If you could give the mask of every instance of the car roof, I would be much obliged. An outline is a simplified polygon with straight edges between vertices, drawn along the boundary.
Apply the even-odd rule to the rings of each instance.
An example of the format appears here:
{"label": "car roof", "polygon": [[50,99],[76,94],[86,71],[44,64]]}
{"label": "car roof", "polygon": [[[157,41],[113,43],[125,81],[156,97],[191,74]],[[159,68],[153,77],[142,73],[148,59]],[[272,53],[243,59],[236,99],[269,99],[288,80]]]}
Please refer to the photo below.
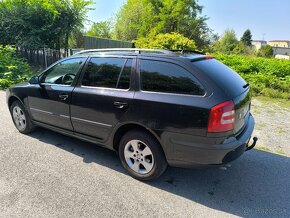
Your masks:
{"label": "car roof", "polygon": [[84,56],[88,57],[101,56],[107,55],[128,56],[149,57],[165,58],[174,59],[186,59],[192,61],[204,59],[206,59],[208,56],[198,51],[188,50],[176,50],[154,49],[148,49],[128,48],[111,48],[107,49],[96,49],[84,50],[73,55],[74,56],[80,56],[84,57]]}

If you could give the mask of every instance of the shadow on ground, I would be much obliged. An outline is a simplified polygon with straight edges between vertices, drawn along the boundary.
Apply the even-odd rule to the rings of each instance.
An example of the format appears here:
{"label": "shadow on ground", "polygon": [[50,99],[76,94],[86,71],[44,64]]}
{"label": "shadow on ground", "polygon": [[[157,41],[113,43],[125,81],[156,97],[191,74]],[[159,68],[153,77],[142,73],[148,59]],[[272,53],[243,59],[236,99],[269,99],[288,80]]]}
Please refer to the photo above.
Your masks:
{"label": "shadow on ground", "polygon": [[[169,168],[161,178],[152,182],[146,184],[185,198],[208,207],[235,215],[245,217],[290,217],[290,158],[262,151],[253,150],[246,153],[238,160],[233,163],[231,167],[226,170],[214,169],[206,169],[200,170],[173,168]],[[126,174],[120,163],[116,153],[89,143],[61,135],[45,129],[41,129],[29,135],[41,141],[58,147],[79,156],[83,158],[84,163],[89,163],[93,162],[109,168],[118,172]]]}

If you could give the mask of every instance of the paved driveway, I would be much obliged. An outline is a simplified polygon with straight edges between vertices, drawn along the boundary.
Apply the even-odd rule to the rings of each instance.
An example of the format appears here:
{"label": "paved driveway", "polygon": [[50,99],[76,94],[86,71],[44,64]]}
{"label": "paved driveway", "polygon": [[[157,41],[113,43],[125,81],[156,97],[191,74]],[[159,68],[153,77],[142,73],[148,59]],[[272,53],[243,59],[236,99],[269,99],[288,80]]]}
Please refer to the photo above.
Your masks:
{"label": "paved driveway", "polygon": [[117,156],[114,152],[46,130],[40,129],[29,135],[23,135],[17,132],[12,123],[5,101],[5,93],[0,91],[0,217],[140,217],[227,217],[232,216],[255,217],[290,217],[290,158],[262,151],[254,150],[248,152],[235,162],[227,170],[215,169],[200,170],[169,168],[165,174],[159,180],[148,183],[143,183],[129,177],[122,167]]}

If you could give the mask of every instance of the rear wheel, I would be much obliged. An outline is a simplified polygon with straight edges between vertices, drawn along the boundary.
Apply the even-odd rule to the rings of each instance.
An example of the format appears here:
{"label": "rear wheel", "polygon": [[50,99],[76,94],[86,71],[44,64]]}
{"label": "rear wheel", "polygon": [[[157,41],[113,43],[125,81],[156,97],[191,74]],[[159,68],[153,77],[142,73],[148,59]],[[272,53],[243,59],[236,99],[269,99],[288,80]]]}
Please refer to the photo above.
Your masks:
{"label": "rear wheel", "polygon": [[121,140],[119,148],[119,155],[122,163],[124,167],[129,173],[133,177],[139,180],[147,181],[148,180],[152,180],[158,178],[165,171],[167,167],[167,163],[165,158],[164,153],[160,145],[156,139],[148,133],[140,131],[131,131],[125,134]]}
{"label": "rear wheel", "polygon": [[10,112],[12,116],[13,121],[18,131],[25,134],[31,132],[35,129],[35,127],[32,123],[29,116],[21,102],[17,101],[16,101],[14,102],[13,102],[10,108]]}

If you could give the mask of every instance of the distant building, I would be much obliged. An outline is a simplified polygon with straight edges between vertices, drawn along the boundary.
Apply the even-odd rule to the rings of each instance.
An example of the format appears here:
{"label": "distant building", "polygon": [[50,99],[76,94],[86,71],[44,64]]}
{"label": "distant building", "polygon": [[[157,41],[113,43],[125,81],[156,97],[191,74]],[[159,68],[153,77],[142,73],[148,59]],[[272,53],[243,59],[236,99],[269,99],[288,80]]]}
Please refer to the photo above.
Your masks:
{"label": "distant building", "polygon": [[290,48],[290,41],[288,40],[271,40],[273,41],[269,41],[268,44],[273,47],[286,48]]}
{"label": "distant building", "polygon": [[279,59],[283,59],[290,60],[290,56],[286,55],[278,55],[280,54],[274,56],[276,57],[274,58]]}
{"label": "distant building", "polygon": [[252,40],[252,45],[257,49],[255,50],[259,50],[262,46],[266,46],[267,45],[267,41],[261,40]]}
{"label": "distant building", "polygon": [[287,47],[273,47],[273,51],[275,56],[278,55],[284,55],[289,56],[290,54],[290,47],[286,48]]}

